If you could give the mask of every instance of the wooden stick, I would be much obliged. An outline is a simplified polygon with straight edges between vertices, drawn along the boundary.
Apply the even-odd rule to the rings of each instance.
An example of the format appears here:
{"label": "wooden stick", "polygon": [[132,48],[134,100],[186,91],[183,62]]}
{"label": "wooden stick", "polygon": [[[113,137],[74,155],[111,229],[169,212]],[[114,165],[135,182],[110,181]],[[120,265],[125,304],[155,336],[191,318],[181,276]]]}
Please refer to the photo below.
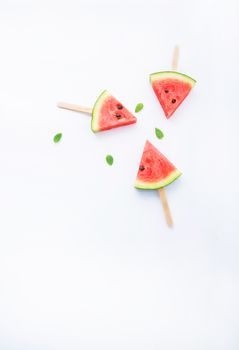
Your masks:
{"label": "wooden stick", "polygon": [[177,70],[179,58],[179,47],[177,46],[175,46],[173,54],[172,63],[172,70]]}
{"label": "wooden stick", "polygon": [[173,227],[173,221],[170,209],[168,203],[165,188],[163,187],[158,190],[162,204],[166,221],[169,227]]}
{"label": "wooden stick", "polygon": [[60,102],[56,105],[60,108],[61,108],[74,111],[79,112],[85,113],[92,114],[92,108],[76,105],[63,102]]}
{"label": "wooden stick", "polygon": [[[166,192],[165,188],[160,188],[158,191],[159,193],[163,208],[166,221],[169,227],[173,227],[173,221],[170,209],[168,203],[167,199]],[[172,70],[177,70],[179,59],[179,47],[177,46],[175,46],[173,54],[172,63]]]}

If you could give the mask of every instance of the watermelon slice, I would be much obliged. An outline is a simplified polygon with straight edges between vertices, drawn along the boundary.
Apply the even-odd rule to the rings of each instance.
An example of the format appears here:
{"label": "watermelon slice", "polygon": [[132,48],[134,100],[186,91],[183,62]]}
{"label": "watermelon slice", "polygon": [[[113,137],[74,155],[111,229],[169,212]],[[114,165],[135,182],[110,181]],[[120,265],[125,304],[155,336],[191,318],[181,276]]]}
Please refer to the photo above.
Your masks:
{"label": "watermelon slice", "polygon": [[179,73],[175,71],[165,71],[161,72],[154,73],[150,75],[150,80],[154,91],[164,111],[166,117],[170,118],[175,111],[183,101],[192,89],[196,82],[194,79],[186,75]]}
{"label": "watermelon slice", "polygon": [[158,189],[165,186],[169,184],[178,178],[182,173],[156,148],[148,141],[146,141],[138,172],[135,184],[135,187],[141,189]]}
{"label": "watermelon slice", "polygon": [[136,117],[130,112],[116,99],[107,91],[105,90],[98,98],[95,103],[93,109],[92,114],[92,118],[91,127],[93,132],[97,132],[107,130],[118,127],[132,124],[137,122]]}

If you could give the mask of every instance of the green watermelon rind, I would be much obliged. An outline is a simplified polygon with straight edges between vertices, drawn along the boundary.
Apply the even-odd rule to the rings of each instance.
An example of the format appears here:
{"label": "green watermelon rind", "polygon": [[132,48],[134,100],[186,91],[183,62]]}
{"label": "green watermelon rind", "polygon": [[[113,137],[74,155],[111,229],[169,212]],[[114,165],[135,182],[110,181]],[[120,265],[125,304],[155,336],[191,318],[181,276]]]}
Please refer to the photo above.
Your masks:
{"label": "green watermelon rind", "polygon": [[99,120],[98,115],[99,117],[99,112],[102,106],[102,105],[108,96],[110,96],[109,92],[106,90],[104,90],[97,99],[94,105],[92,110],[92,114],[91,127],[92,131],[96,133],[96,132],[100,131],[98,120]]}
{"label": "green watermelon rind", "polygon": [[138,189],[143,189],[148,190],[153,189],[151,190],[159,189],[166,186],[170,184],[174,181],[180,176],[183,174],[177,169],[173,170],[168,176],[163,179],[159,181],[153,182],[148,182],[137,180],[136,179],[135,185],[134,187]]}
{"label": "green watermelon rind", "polygon": [[150,74],[150,79],[151,85],[154,81],[161,80],[162,80],[170,78],[176,79],[189,83],[193,88],[194,84],[195,86],[196,80],[189,76],[185,74],[174,71],[160,71],[162,72],[157,72]]}

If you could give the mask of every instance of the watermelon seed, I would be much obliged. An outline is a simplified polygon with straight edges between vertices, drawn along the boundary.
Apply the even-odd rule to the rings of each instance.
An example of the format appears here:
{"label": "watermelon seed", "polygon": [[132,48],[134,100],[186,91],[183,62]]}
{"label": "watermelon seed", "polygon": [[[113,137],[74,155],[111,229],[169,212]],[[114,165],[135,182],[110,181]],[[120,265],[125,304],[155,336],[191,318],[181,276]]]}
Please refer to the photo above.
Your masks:
{"label": "watermelon seed", "polygon": [[122,117],[121,114],[116,113],[115,116],[119,119]]}
{"label": "watermelon seed", "polygon": [[176,99],[172,99],[172,103],[175,103],[176,101]]}
{"label": "watermelon seed", "polygon": [[144,166],[140,166],[139,169],[141,171],[142,171],[146,168]]}
{"label": "watermelon seed", "polygon": [[119,104],[117,106],[118,109],[123,109],[123,106]]}
{"label": "watermelon seed", "polygon": [[165,90],[165,93],[168,93],[169,91],[170,90]]}

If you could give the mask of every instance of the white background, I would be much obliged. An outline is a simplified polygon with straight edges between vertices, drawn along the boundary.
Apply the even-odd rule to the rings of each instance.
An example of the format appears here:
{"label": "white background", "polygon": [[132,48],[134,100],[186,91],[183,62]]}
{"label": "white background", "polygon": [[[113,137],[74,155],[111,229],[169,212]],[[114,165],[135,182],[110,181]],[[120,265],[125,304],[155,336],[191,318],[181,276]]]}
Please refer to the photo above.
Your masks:
{"label": "white background", "polygon": [[[239,349],[239,228],[238,138],[239,6],[238,1],[141,0],[117,1],[17,1],[0,0],[0,7],[0,255],[0,350],[66,349],[101,350],[192,350],[235,350]],[[162,151],[184,174],[166,189],[175,223],[174,230],[167,229],[157,191],[136,191],[133,186],[143,146],[147,138]],[[103,89],[107,89],[133,111],[137,102],[144,102],[145,108],[138,116],[138,124],[95,135],[90,131],[90,118],[82,114],[56,109],[59,100],[91,106]],[[197,84],[190,96],[170,120],[166,120],[148,82],[149,73],[170,68],[174,44],[181,45],[179,70],[197,79]],[[158,140],[153,133],[156,126],[165,132],[164,140]],[[114,155],[115,163],[111,168],[105,162],[106,153]],[[58,131],[63,133],[62,141],[55,145],[51,139]]]}

